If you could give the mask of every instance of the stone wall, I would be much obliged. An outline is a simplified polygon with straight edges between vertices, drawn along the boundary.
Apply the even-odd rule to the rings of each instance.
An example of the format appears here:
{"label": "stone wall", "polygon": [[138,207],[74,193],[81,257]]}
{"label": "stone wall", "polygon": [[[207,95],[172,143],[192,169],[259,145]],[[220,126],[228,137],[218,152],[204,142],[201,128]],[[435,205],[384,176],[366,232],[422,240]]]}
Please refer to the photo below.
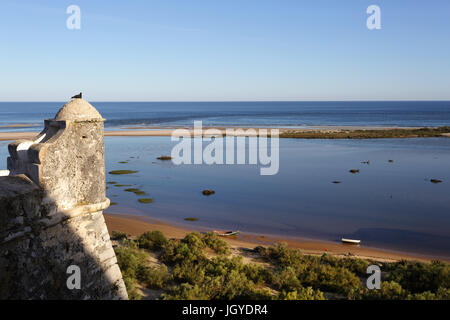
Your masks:
{"label": "stone wall", "polygon": [[[53,119],[45,121],[45,130],[31,141],[21,140],[9,144],[8,176],[0,176],[0,299],[128,299],[125,287],[110,240],[102,212],[110,205],[105,193],[105,176],[103,126],[103,119],[94,107],[82,99],[74,99],[64,106]],[[81,289],[69,289],[66,283],[72,273],[67,273],[69,266],[77,266],[81,272]]]}

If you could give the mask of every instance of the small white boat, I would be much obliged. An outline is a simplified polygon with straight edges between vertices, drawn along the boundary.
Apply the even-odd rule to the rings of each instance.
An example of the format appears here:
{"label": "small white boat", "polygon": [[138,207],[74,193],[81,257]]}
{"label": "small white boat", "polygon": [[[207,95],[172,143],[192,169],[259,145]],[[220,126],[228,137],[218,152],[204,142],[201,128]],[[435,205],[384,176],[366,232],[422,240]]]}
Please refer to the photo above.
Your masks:
{"label": "small white boat", "polygon": [[238,234],[239,234],[240,231],[230,231],[222,232],[215,230],[212,232],[219,236],[234,236]]}
{"label": "small white boat", "polygon": [[344,243],[355,244],[360,244],[361,240],[350,239],[343,238],[340,240]]}

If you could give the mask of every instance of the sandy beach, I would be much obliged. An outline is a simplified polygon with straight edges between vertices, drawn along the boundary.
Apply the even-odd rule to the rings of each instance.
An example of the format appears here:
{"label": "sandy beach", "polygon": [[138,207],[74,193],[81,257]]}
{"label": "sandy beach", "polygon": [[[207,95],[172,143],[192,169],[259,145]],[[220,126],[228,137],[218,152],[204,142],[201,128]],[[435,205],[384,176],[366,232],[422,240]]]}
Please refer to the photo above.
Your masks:
{"label": "sandy beach", "polygon": [[[388,262],[397,261],[402,259],[422,261],[426,262],[432,260],[431,259],[418,256],[396,253],[382,250],[322,241],[303,240],[269,236],[261,234],[257,235],[242,233],[236,237],[222,237],[230,246],[235,248],[239,247],[252,249],[259,245],[271,245],[281,242],[286,242],[289,247],[301,249],[305,254],[320,255],[324,253],[332,254],[339,257],[345,257],[352,256],[364,259],[371,259],[384,262]],[[182,238],[190,232],[198,230],[177,227],[166,223],[141,216],[137,216],[113,214],[104,214],[105,220],[110,234],[114,231],[119,231],[124,232],[132,236],[137,236],[147,231],[158,230],[162,232],[167,238]],[[202,230],[206,232],[211,230]]]}
{"label": "sandy beach", "polygon": [[7,125],[0,125],[0,128],[18,128],[27,127],[36,126],[33,124],[9,124]]}

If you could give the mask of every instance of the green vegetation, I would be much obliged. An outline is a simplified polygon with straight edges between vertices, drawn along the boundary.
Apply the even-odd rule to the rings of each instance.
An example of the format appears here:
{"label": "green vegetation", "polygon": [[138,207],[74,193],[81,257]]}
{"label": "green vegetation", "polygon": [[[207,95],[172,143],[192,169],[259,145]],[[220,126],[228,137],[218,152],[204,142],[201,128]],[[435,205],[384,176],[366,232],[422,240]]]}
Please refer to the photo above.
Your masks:
{"label": "green vegetation", "polygon": [[436,184],[443,182],[441,181],[443,180],[435,179],[430,179],[430,182]]}
{"label": "green vegetation", "polygon": [[134,192],[141,191],[139,189],[135,188],[128,188],[130,189],[126,189],[123,191],[130,192]]}
{"label": "green vegetation", "polygon": [[[137,285],[162,289],[161,299],[273,299],[296,300],[351,299],[450,299],[450,265],[442,262],[423,263],[412,261],[379,264],[383,273],[381,290],[368,290],[365,284],[367,267],[375,262],[350,257],[340,258],[325,254],[321,256],[304,255],[300,250],[289,248],[283,244],[267,247],[257,246],[251,253],[253,262],[245,262],[242,256],[231,255],[229,245],[213,233],[202,234],[195,232],[189,234],[183,239],[167,239],[160,231],[149,231],[134,240],[124,240],[121,247],[116,248],[116,254],[131,298],[139,298]],[[158,264],[149,265],[148,258],[150,252],[158,258]]]}
{"label": "green vegetation", "polygon": [[137,237],[137,241],[139,248],[141,248],[151,250],[158,250],[162,249],[162,247],[168,243],[168,239],[165,237],[161,231],[149,231]]}
{"label": "green vegetation", "polygon": [[443,126],[445,127],[430,128],[408,129],[399,128],[393,129],[359,130],[350,130],[328,131],[329,132],[321,131],[314,131],[294,130],[284,131],[280,132],[280,138],[293,138],[316,139],[365,139],[388,138],[404,138],[427,137],[440,137],[446,133],[450,133],[450,126]]}
{"label": "green vegetation", "polygon": [[132,247],[125,246],[114,248],[118,262],[128,293],[130,300],[138,300],[141,298],[139,293],[137,289],[138,282],[143,280],[141,277],[142,272],[146,266],[146,260],[147,256],[145,252],[136,249]]}
{"label": "green vegetation", "polygon": [[119,231],[112,231],[111,239],[114,240],[125,240],[129,237],[128,236],[126,233]]}
{"label": "green vegetation", "polygon": [[158,156],[157,160],[168,161],[168,160],[172,160],[172,157],[171,156],[167,156],[163,155],[159,157]]}
{"label": "green vegetation", "polygon": [[137,195],[143,195],[147,194],[145,192],[140,190],[141,189],[133,188],[128,188],[130,189],[126,189],[123,191],[135,193]]}
{"label": "green vegetation", "polygon": [[107,182],[107,184],[116,184],[118,183],[114,181],[111,181]]}
{"label": "green vegetation", "polygon": [[325,300],[325,299],[322,293],[318,290],[313,290],[311,286],[307,288],[302,288],[287,292],[288,291],[283,291],[278,295],[277,299],[280,300]]}
{"label": "green vegetation", "polygon": [[184,218],[185,221],[189,221],[194,222],[192,221],[197,221],[200,219],[193,217],[188,217]]}
{"label": "green vegetation", "polygon": [[114,206],[119,204],[116,202],[110,202],[110,206]]}
{"label": "green vegetation", "polygon": [[118,163],[123,164],[125,164],[129,162],[127,161],[121,161]]}
{"label": "green vegetation", "polygon": [[113,170],[115,171],[111,171],[108,173],[112,175],[116,175],[131,174],[136,173],[139,171],[127,170]]}
{"label": "green vegetation", "polygon": [[361,172],[360,171],[359,169],[352,169],[348,171],[351,173],[354,174]]}
{"label": "green vegetation", "polygon": [[160,289],[171,280],[171,275],[168,269],[164,264],[160,266],[151,266],[143,269],[141,277],[143,283],[146,287],[154,289]]}
{"label": "green vegetation", "polygon": [[131,185],[117,184],[113,185],[116,187],[128,187],[133,185]]}
{"label": "green vegetation", "polygon": [[142,198],[137,200],[139,201],[139,202],[144,204],[148,204],[153,203],[153,199],[149,198]]}

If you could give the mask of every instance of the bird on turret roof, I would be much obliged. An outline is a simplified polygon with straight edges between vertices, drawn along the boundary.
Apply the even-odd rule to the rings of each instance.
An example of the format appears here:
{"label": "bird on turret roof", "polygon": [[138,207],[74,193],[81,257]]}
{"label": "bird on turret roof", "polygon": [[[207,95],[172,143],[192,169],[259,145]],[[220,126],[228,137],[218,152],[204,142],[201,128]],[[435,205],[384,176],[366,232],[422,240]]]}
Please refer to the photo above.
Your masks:
{"label": "bird on turret roof", "polygon": [[80,91],[80,93],[70,98],[73,99],[82,99],[82,94]]}

